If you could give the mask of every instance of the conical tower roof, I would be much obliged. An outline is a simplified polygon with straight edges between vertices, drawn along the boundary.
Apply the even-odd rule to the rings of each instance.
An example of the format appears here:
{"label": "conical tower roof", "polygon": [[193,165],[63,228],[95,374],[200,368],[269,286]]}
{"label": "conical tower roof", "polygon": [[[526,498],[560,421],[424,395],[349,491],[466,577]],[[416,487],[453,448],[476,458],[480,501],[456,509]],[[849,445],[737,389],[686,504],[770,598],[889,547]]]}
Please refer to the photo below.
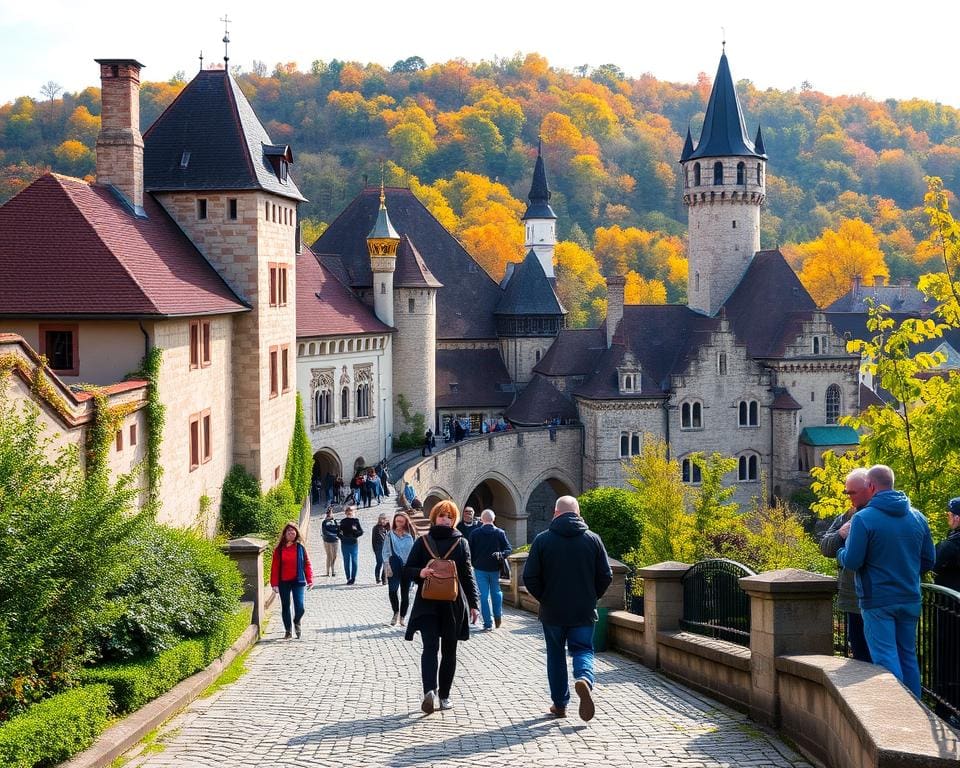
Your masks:
{"label": "conical tower roof", "polygon": [[741,107],[734,85],[725,53],[723,52],[709,100],[700,139],[695,150],[687,158],[688,160],[728,156],[765,157],[748,138]]}
{"label": "conical tower roof", "polygon": [[534,170],[532,185],[528,198],[530,202],[522,219],[557,219],[549,203],[551,195],[546,178],[540,143],[538,143],[538,154]]}
{"label": "conical tower roof", "polygon": [[687,134],[681,156],[680,161],[682,163],[689,159],[692,154],[694,149],[690,127],[688,126]]}
{"label": "conical tower roof", "polygon": [[514,270],[495,311],[496,315],[565,315],[566,311],[559,301],[549,279],[546,275],[535,251],[531,248],[523,260]]}
{"label": "conical tower roof", "polygon": [[368,235],[368,239],[385,239],[400,240],[400,236],[393,226],[386,207],[384,191],[381,188],[380,205],[376,221],[372,229]]}

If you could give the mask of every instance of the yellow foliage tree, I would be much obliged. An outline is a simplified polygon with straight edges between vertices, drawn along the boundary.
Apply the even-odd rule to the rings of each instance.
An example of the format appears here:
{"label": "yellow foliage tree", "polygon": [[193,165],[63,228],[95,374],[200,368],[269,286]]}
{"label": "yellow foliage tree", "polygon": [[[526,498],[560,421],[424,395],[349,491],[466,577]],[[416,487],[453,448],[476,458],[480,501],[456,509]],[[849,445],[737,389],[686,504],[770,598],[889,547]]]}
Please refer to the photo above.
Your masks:
{"label": "yellow foliage tree", "polygon": [[596,326],[606,314],[606,285],[593,254],[576,243],[569,241],[560,241],[555,248],[556,266],[556,289],[561,302],[568,311],[567,320],[569,326],[575,328]]}
{"label": "yellow foliage tree", "polygon": [[819,238],[797,246],[803,265],[799,278],[819,306],[827,306],[850,290],[853,278],[858,276],[866,281],[887,280],[889,273],[877,235],[869,224],[859,219],[848,219],[841,222],[837,230],[825,229]]}
{"label": "yellow foliage tree", "polygon": [[635,304],[660,305],[666,303],[666,288],[663,282],[655,279],[647,280],[631,269],[626,275],[625,296],[624,300],[625,304]]}

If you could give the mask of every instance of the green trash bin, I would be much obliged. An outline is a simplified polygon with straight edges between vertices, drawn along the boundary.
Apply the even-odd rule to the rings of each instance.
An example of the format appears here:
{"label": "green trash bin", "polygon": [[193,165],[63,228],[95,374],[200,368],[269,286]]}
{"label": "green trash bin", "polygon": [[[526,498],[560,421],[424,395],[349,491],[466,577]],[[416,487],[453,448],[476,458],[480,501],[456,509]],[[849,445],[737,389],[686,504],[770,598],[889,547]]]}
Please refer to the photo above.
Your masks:
{"label": "green trash bin", "polygon": [[609,609],[605,607],[597,607],[598,619],[594,625],[593,642],[594,650],[599,652],[607,650],[607,642],[608,620]]}

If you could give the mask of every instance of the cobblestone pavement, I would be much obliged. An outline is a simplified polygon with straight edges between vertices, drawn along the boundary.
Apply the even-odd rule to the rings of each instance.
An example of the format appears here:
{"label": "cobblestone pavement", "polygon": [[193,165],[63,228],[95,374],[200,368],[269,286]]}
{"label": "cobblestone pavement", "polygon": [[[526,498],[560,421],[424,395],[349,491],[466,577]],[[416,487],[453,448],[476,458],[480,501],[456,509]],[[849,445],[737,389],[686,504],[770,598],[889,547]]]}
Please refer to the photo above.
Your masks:
{"label": "cobblestone pavement", "polygon": [[[518,766],[637,766],[687,768],[714,766],[810,766],[774,735],[741,714],[681,686],[614,652],[597,655],[596,718],[587,724],[576,718],[575,696],[566,720],[545,717],[549,702],[544,663],[545,655],[538,623],[533,615],[507,608],[502,629],[478,633],[459,646],[458,669],[451,697],[455,709],[425,717],[420,710],[419,639],[405,643],[401,628],[388,626],[391,613],[385,588],[373,584],[373,560],[369,531],[379,509],[362,510],[360,516],[366,532],[360,544],[360,575],[356,585],[345,586],[339,561],[337,578],[316,577],[317,588],[308,593],[303,639],[284,642],[279,614],[273,614],[265,637],[248,656],[246,675],[207,698],[199,699],[163,727],[154,744],[127,758],[129,768],[293,766],[500,766],[508,762]],[[315,573],[324,574],[319,518],[315,516],[309,541]]]}

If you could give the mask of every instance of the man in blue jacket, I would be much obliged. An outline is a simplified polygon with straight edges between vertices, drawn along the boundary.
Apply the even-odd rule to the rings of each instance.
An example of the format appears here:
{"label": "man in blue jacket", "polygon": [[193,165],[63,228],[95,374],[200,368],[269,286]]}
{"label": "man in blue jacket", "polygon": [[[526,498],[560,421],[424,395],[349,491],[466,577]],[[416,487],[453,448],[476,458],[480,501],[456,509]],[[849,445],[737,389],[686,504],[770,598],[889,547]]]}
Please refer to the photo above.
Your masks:
{"label": "man in blue jacket", "polygon": [[856,571],[855,580],[867,643],[874,663],[886,668],[919,698],[921,694],[921,684],[916,652],[916,637],[921,605],[920,576],[934,566],[935,550],[928,524],[924,516],[912,507],[906,495],[894,489],[894,473],[888,466],[877,465],[868,470],[868,481],[874,493],[869,503],[852,518],[846,544],[837,553],[838,562],[844,568]]}
{"label": "man in blue jacket", "polygon": [[481,525],[469,529],[468,538],[474,570],[479,589],[484,630],[492,630],[494,623],[498,629],[502,622],[502,607],[503,597],[499,581],[501,561],[510,555],[512,550],[505,531],[494,525],[495,513],[490,509],[484,509],[480,515]]}
{"label": "man in blue jacket", "polygon": [[593,626],[597,618],[596,605],[612,581],[612,573],[605,548],[599,536],[591,531],[581,517],[577,499],[571,496],[562,496],[556,500],[554,515],[549,528],[534,539],[523,572],[523,582],[530,594],[539,601],[539,614],[546,642],[548,682],[553,703],[549,712],[557,717],[565,717],[570,694],[565,654],[567,646],[572,657],[576,692],[580,700],[579,715],[584,722],[593,718],[595,710],[592,694],[595,680],[594,672]]}

